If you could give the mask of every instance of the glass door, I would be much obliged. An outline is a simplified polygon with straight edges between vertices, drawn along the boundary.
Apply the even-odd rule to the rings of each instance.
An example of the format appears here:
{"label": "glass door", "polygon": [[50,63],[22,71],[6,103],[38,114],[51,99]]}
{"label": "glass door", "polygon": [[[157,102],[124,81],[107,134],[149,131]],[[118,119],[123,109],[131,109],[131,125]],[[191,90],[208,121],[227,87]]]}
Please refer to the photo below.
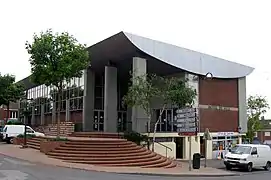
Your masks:
{"label": "glass door", "polygon": [[121,132],[128,130],[127,127],[128,126],[127,121],[127,112],[125,111],[119,111],[118,114],[118,131]]}
{"label": "glass door", "polygon": [[94,122],[93,127],[94,131],[103,131],[104,129],[104,112],[101,110],[95,110],[94,113]]}

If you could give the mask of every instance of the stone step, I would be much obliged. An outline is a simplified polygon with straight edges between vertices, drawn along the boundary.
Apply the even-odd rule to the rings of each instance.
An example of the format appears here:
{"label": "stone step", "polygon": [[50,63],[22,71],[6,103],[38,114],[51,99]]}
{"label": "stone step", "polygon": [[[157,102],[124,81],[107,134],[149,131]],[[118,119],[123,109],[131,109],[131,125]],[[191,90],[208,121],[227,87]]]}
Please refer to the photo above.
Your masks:
{"label": "stone step", "polygon": [[96,156],[91,157],[81,156],[82,157],[76,156],[63,156],[49,155],[50,157],[54,157],[58,159],[65,160],[78,160],[95,161],[121,161],[130,160],[134,160],[138,161],[140,159],[144,159],[149,158],[150,160],[158,155],[151,153],[149,154],[138,156],[118,156],[110,157],[102,156],[98,157]]}
{"label": "stone step", "polygon": [[118,156],[119,157],[136,156],[142,156],[153,153],[150,151],[134,152],[130,153],[132,152],[121,153],[117,154],[115,153],[111,154],[105,153],[93,153],[89,154],[88,152],[84,154],[85,153],[70,153],[72,152],[67,153],[66,151],[61,153],[62,152],[57,152],[53,151],[55,152],[48,152],[47,154],[51,156],[56,156],[67,157],[65,156],[72,157],[83,157],[81,156],[88,157],[114,157]]}
{"label": "stone step", "polygon": [[102,151],[98,150],[94,151],[87,151],[75,150],[77,149],[68,151],[66,150],[56,148],[53,152],[58,153],[74,154],[104,154],[102,155],[107,154],[113,154],[115,155],[127,153],[136,153],[145,152],[146,150],[144,148],[132,151],[128,151],[128,152],[124,150],[114,151]]}
{"label": "stone step", "polygon": [[[93,146],[85,147],[71,147],[65,146],[61,146],[55,149],[61,150],[72,151],[78,150],[76,151],[105,151],[105,149],[100,147],[91,147]],[[106,149],[107,153],[109,151],[121,151],[119,150],[126,151],[135,151],[140,149],[143,147],[135,146],[133,147],[124,147],[108,148]]]}

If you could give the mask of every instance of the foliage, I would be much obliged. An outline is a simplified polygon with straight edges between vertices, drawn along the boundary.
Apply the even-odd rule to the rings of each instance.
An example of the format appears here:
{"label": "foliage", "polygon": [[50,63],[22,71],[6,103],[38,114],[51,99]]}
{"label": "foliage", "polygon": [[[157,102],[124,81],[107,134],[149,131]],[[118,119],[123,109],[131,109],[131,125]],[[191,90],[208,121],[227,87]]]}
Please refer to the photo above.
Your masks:
{"label": "foliage", "polygon": [[[34,134],[26,134],[26,138],[33,138],[37,136]],[[16,137],[19,138],[24,138],[25,137],[24,134],[20,134]]]}
{"label": "foliage", "polygon": [[[67,32],[55,33],[50,29],[45,32],[41,32],[39,35],[35,34],[33,38],[34,40],[32,44],[26,41],[26,49],[30,56],[31,74],[31,80],[36,84],[44,84],[48,86],[52,85],[56,87],[58,92],[58,98],[60,103],[62,99],[61,93],[64,87],[63,81],[69,82],[73,77],[82,77],[82,71],[88,67],[89,63],[89,57],[88,52],[85,45],[80,44],[76,39]],[[60,131],[60,115],[61,103],[58,104],[57,133],[59,137]]]}
{"label": "foliage", "polygon": [[262,129],[262,124],[260,121],[261,116],[265,113],[266,113],[267,109],[269,109],[269,105],[265,97],[260,96],[256,95],[257,96],[249,96],[249,98],[247,100],[247,106],[248,120],[247,127],[248,129],[247,134],[246,134],[251,143],[256,132]]}
{"label": "foliage", "polygon": [[133,131],[128,131],[124,132],[124,138],[128,140],[129,141],[131,141],[137,144],[137,145],[141,145],[141,142],[147,142],[148,140],[148,136],[144,135],[141,134]]}
{"label": "foliage", "polygon": [[48,138],[47,141],[68,141],[68,139],[63,137],[58,137],[54,138]]}
{"label": "foliage", "polygon": [[129,86],[127,94],[123,97],[123,104],[128,106],[131,107],[138,107],[142,108],[149,117],[150,119],[151,113],[151,100],[159,95],[159,90],[156,85],[155,87],[154,84],[155,79],[156,81],[156,77],[155,75],[151,75],[143,74],[144,75],[136,76],[132,76],[131,80],[132,84],[132,85]]}
{"label": "foliage", "polygon": [[31,69],[32,74],[31,78],[33,82],[38,84],[53,85],[58,88],[62,88],[63,81],[70,81],[74,77],[82,77],[82,70],[86,68],[89,64],[88,53],[85,45],[80,44],[76,39],[67,32],[59,33],[55,33],[50,29],[45,32],[41,32],[40,35],[34,34],[34,41],[31,45],[29,42],[26,42],[26,47],[27,51],[30,55],[30,59]]}
{"label": "foliage", "polygon": [[20,121],[16,120],[8,120],[7,125],[22,125],[24,124]]}
{"label": "foliage", "polygon": [[15,76],[7,74],[8,75],[1,76],[1,73],[0,75],[0,105],[4,105],[9,106],[9,103],[12,102],[16,102],[22,97],[24,93],[23,92],[23,86],[17,83],[15,83]]}

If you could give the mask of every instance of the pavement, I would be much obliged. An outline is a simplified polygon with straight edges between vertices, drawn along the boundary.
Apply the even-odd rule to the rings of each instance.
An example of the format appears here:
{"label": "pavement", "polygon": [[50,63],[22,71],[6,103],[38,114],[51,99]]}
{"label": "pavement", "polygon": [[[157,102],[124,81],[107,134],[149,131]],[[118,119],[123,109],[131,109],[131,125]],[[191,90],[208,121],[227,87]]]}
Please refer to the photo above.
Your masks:
{"label": "pavement", "polygon": [[[22,163],[16,163],[22,166],[33,165],[28,167],[28,171],[34,172],[32,170],[39,167],[43,170],[45,166],[54,170],[57,169],[65,169],[65,171],[75,171],[82,172],[82,170],[85,172],[103,175],[109,173],[113,176],[119,177],[120,176],[126,177],[126,179],[136,175],[143,175],[149,177],[156,177],[173,178],[182,177],[186,179],[188,178],[197,177],[206,178],[210,177],[215,178],[227,177],[230,179],[236,177],[241,177],[242,175],[246,175],[246,173],[241,173],[235,171],[231,172],[220,169],[212,168],[213,167],[202,168],[199,170],[188,171],[188,164],[184,162],[181,163],[182,167],[178,166],[177,168],[168,169],[160,168],[142,168],[120,167],[108,167],[96,166],[84,164],[66,163],[60,160],[56,159],[49,158],[45,155],[36,150],[30,148],[24,149],[20,149],[20,146],[10,145],[5,144],[1,145],[0,143],[0,155],[5,163],[4,164],[13,163],[17,161],[16,160]],[[262,175],[266,173],[261,172],[256,174],[263,176]],[[0,172],[0,180],[1,180],[1,170]],[[0,169],[4,169],[1,165]],[[269,180],[271,173],[269,173]],[[1,164],[1,158],[0,159],[0,166]],[[14,178],[11,180],[15,180]]]}

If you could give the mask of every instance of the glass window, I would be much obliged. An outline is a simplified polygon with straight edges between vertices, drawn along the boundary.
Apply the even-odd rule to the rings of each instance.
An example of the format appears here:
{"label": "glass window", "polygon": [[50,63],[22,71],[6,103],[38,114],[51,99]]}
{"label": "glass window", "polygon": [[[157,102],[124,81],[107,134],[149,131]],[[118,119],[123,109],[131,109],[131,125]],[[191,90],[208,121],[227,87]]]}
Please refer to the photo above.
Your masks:
{"label": "glass window", "polygon": [[236,154],[250,154],[251,150],[251,147],[249,146],[237,146],[239,145],[236,146],[231,149],[231,153]]}
{"label": "glass window", "polygon": [[95,104],[94,108],[97,109],[98,109],[102,110],[103,108],[103,98],[97,97],[95,99]]}

